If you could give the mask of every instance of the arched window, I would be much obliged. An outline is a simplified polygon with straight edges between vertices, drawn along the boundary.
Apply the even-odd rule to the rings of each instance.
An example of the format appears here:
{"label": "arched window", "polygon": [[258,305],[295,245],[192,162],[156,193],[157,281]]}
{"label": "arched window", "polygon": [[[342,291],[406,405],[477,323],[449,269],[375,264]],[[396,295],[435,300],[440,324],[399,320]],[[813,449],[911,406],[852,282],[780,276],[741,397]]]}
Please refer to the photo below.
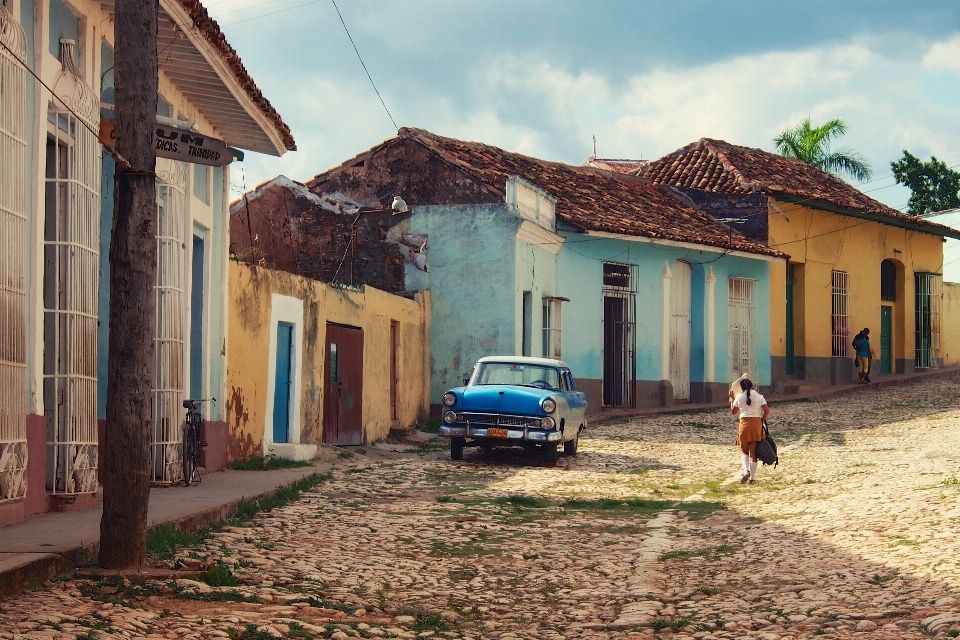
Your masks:
{"label": "arched window", "polygon": [[27,486],[27,473],[26,399],[27,395],[26,356],[27,352],[25,319],[27,314],[26,297],[27,270],[23,251],[27,238],[27,162],[26,75],[24,66],[18,61],[26,56],[26,34],[5,7],[0,7],[0,67],[0,201],[0,324],[4,329],[0,334],[0,501],[24,498]]}
{"label": "arched window", "polygon": [[894,302],[896,299],[896,285],[897,269],[895,264],[890,259],[886,259],[881,262],[881,300]]}

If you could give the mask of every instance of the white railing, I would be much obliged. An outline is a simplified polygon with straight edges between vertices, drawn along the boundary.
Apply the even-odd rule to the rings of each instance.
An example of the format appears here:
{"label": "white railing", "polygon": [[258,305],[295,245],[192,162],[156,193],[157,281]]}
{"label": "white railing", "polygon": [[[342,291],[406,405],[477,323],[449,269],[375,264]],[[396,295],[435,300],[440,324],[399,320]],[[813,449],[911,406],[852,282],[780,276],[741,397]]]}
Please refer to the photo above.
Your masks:
{"label": "white railing", "polygon": [[758,372],[757,335],[758,310],[757,305],[757,280],[733,277],[728,279],[728,307],[729,379],[734,380],[746,372],[749,378],[756,380]]}
{"label": "white railing", "polygon": [[185,374],[184,367],[186,336],[186,244],[188,233],[185,192],[186,182],[186,171],[184,163],[158,159],[157,208],[157,269],[155,290],[156,294],[155,364],[153,410],[152,465],[152,481],[158,483],[174,483],[182,479],[182,423],[184,412],[182,406],[185,390]]}
{"label": "white railing", "polygon": [[49,105],[45,191],[43,300],[44,314],[43,399],[47,426],[47,490],[54,494],[92,493],[97,490],[98,451],[97,408],[97,351],[101,154],[99,142],[94,134],[99,115],[99,104],[93,92],[80,78],[73,63],[73,41],[61,41],[61,57],[64,67],[53,86],[58,94]]}
{"label": "white railing", "polygon": [[26,208],[26,75],[22,60],[25,54],[26,34],[4,7],[0,4],[0,40],[7,48],[0,47],[0,502],[22,498],[26,495],[28,454],[26,432],[26,357],[25,334],[26,304],[26,266],[23,258],[27,227]]}
{"label": "white railing", "polygon": [[849,334],[850,319],[848,302],[849,298],[849,273],[840,271],[832,271],[831,332],[832,357],[847,357],[847,346]]}

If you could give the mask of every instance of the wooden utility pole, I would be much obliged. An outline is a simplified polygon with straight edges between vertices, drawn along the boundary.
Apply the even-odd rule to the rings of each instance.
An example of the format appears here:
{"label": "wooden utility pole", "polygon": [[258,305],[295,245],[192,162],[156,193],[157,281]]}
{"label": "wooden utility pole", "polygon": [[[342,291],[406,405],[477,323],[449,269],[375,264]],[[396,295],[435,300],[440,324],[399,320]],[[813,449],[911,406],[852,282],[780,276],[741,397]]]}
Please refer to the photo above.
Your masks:
{"label": "wooden utility pole", "polygon": [[114,217],[110,249],[110,320],[106,424],[106,455],[102,464],[104,489],[99,556],[100,567],[114,569],[139,568],[145,561],[147,516],[150,486],[150,445],[152,429],[151,401],[154,371],[156,249],[156,158],[154,144],[158,89],[158,56],[157,52],[158,0],[116,0],[115,29],[116,138],[118,153],[130,163],[131,169],[117,166]]}

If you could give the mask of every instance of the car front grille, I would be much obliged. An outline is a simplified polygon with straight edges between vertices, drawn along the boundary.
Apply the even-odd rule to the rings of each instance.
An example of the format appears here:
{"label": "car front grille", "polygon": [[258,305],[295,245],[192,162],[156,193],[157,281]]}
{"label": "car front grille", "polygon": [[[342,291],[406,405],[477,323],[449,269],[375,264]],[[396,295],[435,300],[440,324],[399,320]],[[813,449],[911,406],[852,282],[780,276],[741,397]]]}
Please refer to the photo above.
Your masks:
{"label": "car front grille", "polygon": [[528,427],[539,427],[539,418],[532,417],[482,413],[459,413],[463,420],[469,424],[479,426],[492,426],[515,427],[519,428]]}

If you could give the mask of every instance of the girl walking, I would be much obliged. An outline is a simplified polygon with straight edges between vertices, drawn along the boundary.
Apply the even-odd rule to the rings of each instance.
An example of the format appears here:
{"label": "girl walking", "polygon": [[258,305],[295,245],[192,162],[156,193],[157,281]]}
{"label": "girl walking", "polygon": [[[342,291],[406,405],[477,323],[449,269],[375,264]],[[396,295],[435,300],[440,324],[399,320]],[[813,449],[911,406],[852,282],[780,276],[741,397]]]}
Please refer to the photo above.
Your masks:
{"label": "girl walking", "polygon": [[731,402],[731,414],[740,416],[738,434],[736,442],[741,448],[742,454],[743,474],[741,478],[741,485],[749,480],[751,484],[755,482],[757,467],[757,446],[763,438],[762,422],[766,420],[769,415],[769,407],[764,397],[760,394],[752,390],[754,384],[748,379],[740,380],[741,393],[734,395],[734,389],[730,388],[729,395]]}

